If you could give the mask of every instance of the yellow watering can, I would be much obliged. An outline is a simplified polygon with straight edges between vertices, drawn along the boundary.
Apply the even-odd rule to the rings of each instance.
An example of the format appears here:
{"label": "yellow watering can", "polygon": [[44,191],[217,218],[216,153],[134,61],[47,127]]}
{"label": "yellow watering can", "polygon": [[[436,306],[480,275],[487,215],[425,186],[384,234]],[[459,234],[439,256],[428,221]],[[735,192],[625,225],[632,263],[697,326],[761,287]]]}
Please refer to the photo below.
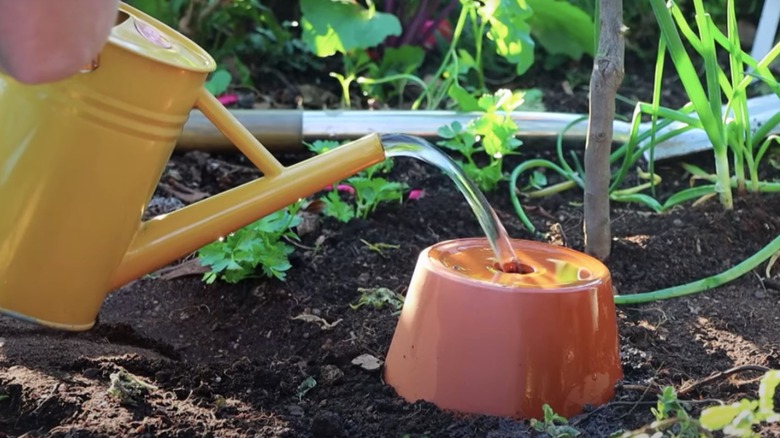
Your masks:
{"label": "yellow watering can", "polygon": [[[41,85],[23,85],[0,73],[0,312],[58,329],[78,331],[92,328],[106,294],[272,212],[386,158],[378,135],[371,135],[289,167],[282,166],[203,86],[208,74],[215,69],[215,61],[205,51],[173,29],[122,2],[113,33],[97,59],[81,73],[60,82]],[[200,109],[262,173],[263,177],[173,212],[141,223],[143,212],[154,191],[192,107]]]}

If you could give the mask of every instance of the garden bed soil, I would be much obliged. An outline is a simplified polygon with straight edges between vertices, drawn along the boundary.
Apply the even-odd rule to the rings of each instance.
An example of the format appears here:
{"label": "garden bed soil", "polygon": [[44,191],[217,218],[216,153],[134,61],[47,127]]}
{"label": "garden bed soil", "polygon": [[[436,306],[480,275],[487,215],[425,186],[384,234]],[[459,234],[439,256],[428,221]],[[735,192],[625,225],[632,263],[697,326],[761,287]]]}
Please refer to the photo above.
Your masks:
{"label": "garden bed soil", "polygon": [[[260,277],[235,284],[204,284],[198,274],[169,279],[149,275],[116,291],[106,299],[96,328],[84,333],[59,332],[0,316],[0,437],[183,436],[246,437],[533,437],[528,421],[443,412],[428,402],[407,403],[382,381],[381,371],[367,371],[350,363],[364,353],[383,360],[398,319],[389,309],[351,308],[360,296],[359,288],[384,287],[404,294],[421,250],[443,240],[481,235],[481,230],[462,196],[448,179],[426,165],[404,158],[398,160],[392,177],[424,191],[423,199],[382,206],[367,219],[345,224],[311,215],[285,282]],[[714,400],[732,402],[756,395],[762,368],[780,368],[780,281],[776,267],[767,277],[763,266],[736,281],[700,295],[617,309],[624,378],[610,402],[569,420],[585,436],[600,437],[649,424],[659,388],[672,384],[694,412]],[[738,197],[733,211],[723,211],[713,198],[694,208],[689,204],[658,215],[634,205],[612,204],[613,250],[608,263],[617,293],[632,294],[673,286],[720,272],[748,257],[779,234],[780,227],[780,195]],[[162,182],[177,180],[198,192],[214,194],[258,175],[237,157],[191,152],[175,156]],[[526,202],[529,216],[550,243],[583,250],[581,192],[573,190],[553,197]],[[543,87],[548,110],[587,112],[586,83],[570,89],[559,76],[527,85]],[[533,239],[518,221],[504,186],[487,196],[513,238]],[[109,393],[112,374],[136,378],[155,386],[143,396],[123,399]],[[687,186],[689,178],[674,164],[660,166],[662,196]],[[623,88],[625,96],[649,99],[646,79],[628,77]],[[181,200],[160,188],[152,214],[183,205]],[[551,154],[548,143],[527,144],[512,164],[530,156]],[[317,315],[335,326],[325,331],[319,325],[293,318],[304,313]],[[376,252],[365,243],[398,245]],[[706,378],[744,365],[735,373],[710,380]],[[767,426],[761,433],[780,436],[778,427]],[[690,158],[705,166],[712,160],[704,155]],[[317,382],[309,391],[300,390],[309,377]],[[664,94],[674,104],[680,93]],[[618,110],[629,116],[631,107],[622,105]]]}
{"label": "garden bed soil", "polygon": [[[406,403],[383,383],[381,373],[350,364],[362,353],[384,359],[397,319],[389,309],[349,308],[360,296],[359,288],[384,287],[404,293],[421,249],[443,240],[481,235],[469,207],[447,179],[432,169],[409,159],[398,159],[393,176],[425,191],[423,199],[381,207],[368,219],[342,224],[329,219],[316,221],[316,227],[303,237],[286,280],[254,279],[235,284],[205,285],[197,274],[169,280],[146,277],[115,291],[106,301],[95,329],[82,333],[64,333],[0,317],[0,436],[46,436],[69,437],[103,436],[414,437],[515,437],[531,435],[528,421],[447,413],[426,402]],[[611,402],[570,420],[586,436],[607,436],[613,431],[638,428],[652,421],[650,410],[662,385],[674,385],[695,411],[709,400],[735,401],[756,395],[760,367],[780,368],[780,283],[775,275],[766,278],[763,267],[734,282],[703,294],[651,304],[619,307],[618,315],[622,363],[625,376]],[[723,211],[714,199],[696,207],[685,206],[660,215],[627,205],[612,205],[613,251],[608,263],[618,293],[631,294],[675,285],[720,272],[754,253],[780,231],[780,196],[738,197],[734,211]],[[575,191],[528,206],[530,216],[540,229],[550,232],[547,242],[582,249],[582,218]],[[224,161],[196,152],[176,156],[170,170],[202,174],[203,190],[220,190],[215,181],[226,178]],[[146,395],[123,401],[109,393],[112,373],[121,371],[155,386]],[[513,238],[532,238],[518,222],[503,189],[487,195]],[[660,167],[666,191],[687,184],[686,176],[674,167]],[[316,314],[336,326],[326,331],[314,323],[293,319],[302,313]],[[757,367],[706,383],[700,382],[717,373],[748,364]],[[369,249],[364,242],[398,245],[378,253]],[[317,386],[302,394],[300,385],[312,376]],[[780,429],[766,428],[765,434],[780,434]]]}

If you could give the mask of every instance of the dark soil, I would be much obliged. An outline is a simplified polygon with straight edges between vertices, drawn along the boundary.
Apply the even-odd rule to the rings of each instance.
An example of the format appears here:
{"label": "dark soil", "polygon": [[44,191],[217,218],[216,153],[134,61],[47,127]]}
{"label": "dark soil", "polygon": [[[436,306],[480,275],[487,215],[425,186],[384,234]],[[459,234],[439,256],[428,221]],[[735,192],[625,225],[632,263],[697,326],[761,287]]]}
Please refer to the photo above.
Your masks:
{"label": "dark soil", "polygon": [[[444,176],[416,162],[399,158],[393,177],[425,191],[423,199],[380,207],[369,219],[342,224],[330,219],[316,219],[293,256],[293,265],[285,282],[262,278],[237,283],[205,285],[197,274],[169,280],[146,276],[107,297],[96,328],[84,333],[57,332],[3,317],[0,321],[0,436],[78,437],[97,436],[342,437],[533,437],[528,421],[443,412],[427,402],[406,403],[383,380],[380,372],[365,371],[350,362],[363,353],[384,359],[398,318],[387,309],[349,308],[360,296],[359,288],[385,287],[404,294],[421,250],[443,240],[481,235],[480,228],[462,196]],[[585,436],[604,437],[615,431],[637,429],[653,421],[651,410],[663,385],[673,385],[694,412],[718,399],[727,403],[756,396],[762,368],[780,368],[780,284],[776,268],[767,276],[764,265],[734,282],[702,294],[643,305],[619,307],[618,318],[624,378],[611,402],[569,420]],[[753,254],[777,235],[780,228],[780,196],[738,197],[733,211],[723,211],[713,199],[695,207],[689,204],[665,214],[655,214],[633,205],[612,205],[613,252],[608,262],[618,293],[633,294],[676,285],[721,272]],[[212,194],[256,176],[235,158],[192,152],[175,156],[166,178],[175,171],[193,188]],[[573,191],[526,205],[532,221],[548,234],[545,241],[582,250],[581,192]],[[520,225],[504,187],[487,195],[513,238],[536,239]],[[120,372],[155,386],[138,397],[119,398],[109,393],[112,374]],[[665,178],[660,189],[667,193],[688,185],[688,176],[670,163],[656,170]],[[292,318],[305,312],[337,325],[330,329]],[[577,87],[569,110],[587,111],[585,91]],[[378,253],[363,242],[398,245]],[[707,381],[708,377],[742,365],[738,372]],[[317,385],[303,394],[301,384],[312,376]],[[524,156],[549,153],[531,144]],[[780,437],[780,429],[767,426],[761,434]],[[570,104],[558,101],[554,109],[565,110]],[[706,155],[695,158],[706,167]],[[154,207],[165,211],[166,201]]]}

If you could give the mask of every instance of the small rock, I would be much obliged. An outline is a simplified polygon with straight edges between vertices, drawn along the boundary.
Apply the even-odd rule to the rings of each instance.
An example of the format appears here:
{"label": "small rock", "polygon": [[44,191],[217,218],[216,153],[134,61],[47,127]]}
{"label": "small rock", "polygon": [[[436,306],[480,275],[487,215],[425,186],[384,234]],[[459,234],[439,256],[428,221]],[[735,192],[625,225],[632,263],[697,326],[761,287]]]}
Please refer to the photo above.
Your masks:
{"label": "small rock", "polygon": [[301,406],[297,405],[290,405],[286,407],[288,412],[291,416],[299,417],[303,417],[304,415],[304,410]]}
{"label": "small rock", "polygon": [[368,354],[363,354],[353,359],[351,363],[358,366],[367,371],[375,371],[381,368],[383,362],[379,359],[372,355]]}
{"label": "small rock", "polygon": [[316,415],[312,422],[311,429],[312,436],[316,438],[345,437],[346,433],[343,419],[336,413],[328,411],[322,411]]}
{"label": "small rock", "polygon": [[366,284],[370,282],[371,278],[371,274],[366,272],[364,272],[359,275],[357,280],[359,284]]}
{"label": "small rock", "polygon": [[683,221],[680,219],[674,219],[672,223],[673,223],[674,226],[678,227],[682,227],[685,225]]}
{"label": "small rock", "polygon": [[101,373],[99,369],[95,368],[87,368],[82,372],[83,376],[89,379],[97,379],[100,375]]}
{"label": "small rock", "polygon": [[337,383],[344,377],[344,373],[341,369],[334,365],[326,365],[321,368],[320,372],[321,378],[324,383],[332,385]]}
{"label": "small rock", "polygon": [[762,299],[767,297],[768,296],[767,292],[763,289],[758,289],[754,294],[755,298]]}

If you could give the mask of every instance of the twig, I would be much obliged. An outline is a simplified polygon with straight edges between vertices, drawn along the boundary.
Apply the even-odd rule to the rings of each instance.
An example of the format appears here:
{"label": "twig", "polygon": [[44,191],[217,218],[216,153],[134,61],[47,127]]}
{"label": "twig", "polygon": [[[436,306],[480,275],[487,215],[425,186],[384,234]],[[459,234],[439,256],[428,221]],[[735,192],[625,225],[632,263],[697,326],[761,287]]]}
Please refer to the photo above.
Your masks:
{"label": "twig", "polygon": [[770,368],[758,365],[743,365],[741,366],[737,366],[710,376],[693,383],[686,387],[682,388],[677,392],[678,396],[684,395],[689,393],[701,386],[726,378],[734,374],[750,371],[760,372],[764,373],[768,372]]}

